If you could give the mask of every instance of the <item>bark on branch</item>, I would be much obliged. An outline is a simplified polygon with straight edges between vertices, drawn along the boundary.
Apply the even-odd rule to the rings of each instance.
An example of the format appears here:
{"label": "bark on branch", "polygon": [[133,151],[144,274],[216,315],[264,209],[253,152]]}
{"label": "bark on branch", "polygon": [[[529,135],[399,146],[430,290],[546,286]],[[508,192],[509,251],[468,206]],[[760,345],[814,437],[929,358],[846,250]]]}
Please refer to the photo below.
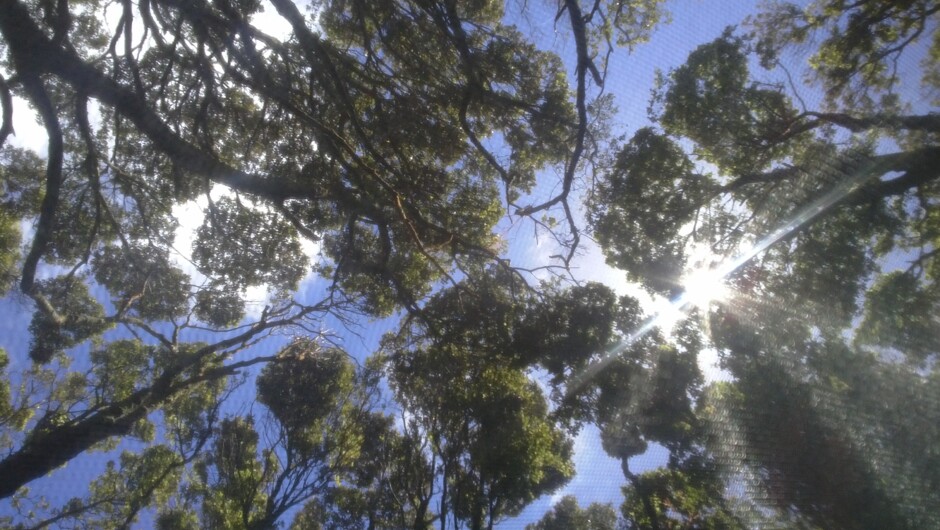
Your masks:
{"label": "bark on branch", "polygon": [[225,366],[206,369],[188,377],[183,377],[187,370],[199,366],[207,357],[217,354],[226,355],[268,330],[289,325],[315,311],[324,310],[319,306],[307,306],[294,314],[273,320],[263,319],[242,333],[211,345],[206,346],[186,356],[178,363],[167,368],[150,385],[135,392],[125,399],[101,407],[85,416],[43,432],[34,431],[20,448],[0,461],[0,498],[10,497],[22,486],[53,471],[97,444],[110,438],[129,434],[134,425],[180,392],[197,384],[229,376],[245,366],[270,360],[267,356]]}

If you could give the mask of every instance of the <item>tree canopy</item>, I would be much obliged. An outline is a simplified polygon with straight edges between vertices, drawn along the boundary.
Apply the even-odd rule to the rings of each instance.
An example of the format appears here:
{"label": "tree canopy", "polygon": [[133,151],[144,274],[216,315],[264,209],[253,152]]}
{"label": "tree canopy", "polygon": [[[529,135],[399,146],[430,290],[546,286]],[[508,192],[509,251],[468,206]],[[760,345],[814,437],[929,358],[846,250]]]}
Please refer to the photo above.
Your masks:
{"label": "tree canopy", "polygon": [[[655,126],[641,129],[623,146],[592,202],[592,222],[609,261],[654,291],[672,295],[686,288],[686,270],[717,266],[727,277],[731,295],[708,306],[706,330],[735,382],[712,388],[699,403],[704,413],[720,415],[720,433],[705,444],[712,456],[733,459],[755,489],[748,495],[818,527],[856,528],[929,526],[937,521],[937,499],[927,494],[911,505],[900,492],[933,487],[937,470],[928,452],[908,452],[906,448],[930,442],[935,412],[907,415],[904,398],[885,389],[904,380],[908,391],[926,392],[933,387],[936,326],[925,323],[936,304],[936,232],[932,227],[938,204],[937,114],[909,97],[921,87],[937,89],[929,67],[921,80],[899,75],[897,64],[903,54],[921,51],[924,64],[931,65],[935,46],[916,49],[917,38],[935,24],[936,6],[921,1],[902,4],[818,2],[804,10],[788,4],[774,4],[749,21],[750,34],[729,31],[692,51],[686,63],[660,76],[650,110]],[[809,60],[809,90],[798,87],[787,65],[789,55],[808,42],[821,43]],[[883,412],[921,423],[923,439],[894,420],[874,419]],[[743,435],[744,455],[728,454],[728,437]],[[811,109],[801,91],[820,89],[820,107]],[[936,399],[919,393],[918,406],[935,407]],[[707,263],[696,263],[695,249],[706,248]]]}
{"label": "tree canopy", "polygon": [[[937,366],[940,298],[940,115],[936,111],[940,81],[940,6],[929,0],[769,2],[706,42],[692,43],[682,64],[666,64],[651,83],[648,122],[625,126],[618,121],[619,90],[609,78],[671,19],[669,1],[649,0],[527,2],[426,0],[0,0],[0,302],[19,328],[0,355],[0,527],[160,528],[489,530],[521,522],[527,529],[924,528],[940,526],[940,398]],[[609,477],[619,506],[568,495],[587,432],[598,432],[597,448],[620,464]],[[103,464],[66,498],[43,491],[44,477],[75,473],[82,461]],[[45,144],[25,148],[13,119],[35,115]],[[605,256],[607,284],[584,279],[584,252]],[[662,465],[645,468],[636,457],[664,453]],[[389,333],[365,340],[362,329],[378,324]],[[512,520],[541,502],[547,512]],[[546,257],[520,261],[519,250]],[[705,365],[717,356],[719,375]]]}

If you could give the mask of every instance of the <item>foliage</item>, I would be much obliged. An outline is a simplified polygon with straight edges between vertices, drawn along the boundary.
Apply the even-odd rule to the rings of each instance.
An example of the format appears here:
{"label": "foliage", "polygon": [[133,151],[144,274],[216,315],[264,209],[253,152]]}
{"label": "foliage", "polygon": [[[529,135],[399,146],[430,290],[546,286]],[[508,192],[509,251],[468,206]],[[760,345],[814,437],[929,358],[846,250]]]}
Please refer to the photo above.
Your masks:
{"label": "foliage", "polygon": [[265,213],[244,205],[237,199],[223,198],[212,203],[203,225],[197,229],[193,255],[194,261],[201,271],[214,277],[214,288],[229,292],[239,292],[247,287],[265,285],[282,292],[288,293],[295,290],[308,265],[300,245],[296,232],[287,221],[273,212]]}
{"label": "foliage", "polygon": [[[620,267],[652,291],[674,296],[684,288],[685,272],[703,265],[692,261],[690,249],[708,248],[711,262],[740,260],[728,275],[729,297],[706,306],[705,327],[733,380],[711,388],[683,413],[694,420],[692,455],[702,454],[750,488],[746,496],[764,507],[729,506],[753,523],[771,508],[779,519],[820,527],[915,527],[936,525],[937,507],[930,495],[899,493],[931,490],[936,468],[930,451],[907,451],[925,444],[937,419],[936,398],[922,392],[935,376],[936,334],[930,323],[936,288],[936,235],[931,227],[937,208],[937,115],[905,113],[910,107],[900,99],[904,80],[891,66],[935,20],[936,7],[925,3],[817,2],[804,9],[777,2],[751,20],[753,35],[736,36],[731,28],[714,41],[695,48],[685,63],[661,77],[650,109],[659,129],[641,129],[621,150],[617,162],[601,181],[592,205],[592,223],[610,263]],[[649,490],[641,490],[643,475],[631,484],[624,515],[641,528],[688,524],[696,498],[720,498],[721,490],[697,497],[689,477],[671,463],[666,470],[647,475]],[[820,45],[810,61],[810,81],[820,83],[826,95],[822,110],[808,109],[781,58],[814,41]],[[782,81],[765,81],[751,70],[755,54],[765,69],[764,77],[780,76]],[[670,491],[670,501],[661,505],[653,490]],[[734,456],[737,447],[747,448],[743,457]],[[907,414],[913,402],[921,414]],[[673,409],[669,418],[684,417]]]}
{"label": "foliage", "polygon": [[686,240],[682,233],[686,225],[695,220],[695,208],[715,185],[708,177],[695,174],[694,166],[673,141],[648,128],[638,131],[619,153],[615,168],[600,185],[596,199],[592,204],[598,214],[595,221],[595,229],[600,244],[605,251],[611,264],[628,271],[633,279],[641,281],[652,290],[669,293],[678,290],[678,281],[684,269]]}
{"label": "foliage", "polygon": [[266,366],[257,379],[258,399],[267,409],[256,424],[255,415],[224,418],[213,434],[212,446],[195,464],[195,471],[180,490],[180,499],[199,507],[201,524],[208,528],[269,528],[294,506],[306,503],[322,503],[337,482],[363,464],[362,453],[366,433],[376,434],[376,425],[389,428],[382,416],[374,416],[369,412],[377,380],[364,373],[358,377],[345,353],[339,350],[324,350],[316,343],[300,338],[283,349],[276,360]]}
{"label": "foliage", "polygon": [[418,439],[400,433],[395,427],[391,417],[375,414],[363,424],[362,441],[358,458],[344,479],[327,491],[322,501],[315,499],[307,502],[292,524],[296,528],[314,528],[322,522],[332,528],[356,530],[371,528],[431,528],[434,519],[427,483],[434,472],[432,466]]}
{"label": "foliage", "polygon": [[936,283],[926,286],[913,273],[896,271],[880,277],[867,294],[864,306],[863,318],[855,338],[857,343],[886,348],[893,348],[905,354],[914,364],[921,364],[940,351],[940,335],[936,333],[932,320],[938,301],[938,293]]}
{"label": "foliage", "polygon": [[[528,530],[559,528],[928,528],[940,525],[937,376],[940,214],[940,119],[916,93],[938,89],[938,6],[925,0],[896,2],[821,0],[804,7],[778,2],[691,52],[685,63],[659,75],[650,107],[651,124],[615,141],[613,98],[603,84],[612,52],[639,48],[669,16],[661,0],[558,1],[552,8],[572,57],[563,58],[515,25],[534,13],[528,3],[331,0],[308,4],[269,0],[288,35],[266,35],[258,0],[8,1],[0,11],[0,289],[7,307],[27,314],[28,351],[0,350],[0,497],[13,497],[0,526],[127,528],[151,518],[157,528],[491,529],[574,476],[574,436],[588,423],[599,429],[602,450],[619,461],[625,482],[620,510],[565,497]],[[577,201],[584,200],[590,233],[609,261],[655,296],[677,299],[697,270],[717,266],[730,294],[707,302],[678,298],[690,317],[670,330],[637,300],[597,283],[572,281],[583,228]],[[25,486],[94,450],[106,452],[107,468],[74,497],[57,506]],[[556,243],[558,253],[531,268],[509,260],[502,236],[522,223]],[[344,350],[331,329],[391,316],[399,320],[370,357]],[[12,112],[26,112],[33,108],[49,142],[44,157],[9,145]],[[639,472],[630,460],[654,448],[669,454],[663,467]],[[726,381],[707,381],[699,366],[714,350]],[[899,69],[912,54],[924,64],[916,88]],[[245,381],[257,404],[238,407],[229,397]],[[816,109],[803,94],[823,95]],[[197,211],[198,227],[180,213]],[[807,55],[805,72],[790,70]]]}
{"label": "foliage", "polygon": [[21,236],[19,228],[15,217],[7,213],[6,210],[0,210],[0,293],[6,293],[12,286],[15,280],[15,274],[16,264],[19,259],[19,247]]}
{"label": "foliage", "polygon": [[[503,21],[507,8],[499,2],[455,3],[337,1],[314,4],[308,14],[290,0],[271,2],[291,31],[283,38],[270,37],[257,25],[261,3],[158,0],[116,5],[95,0],[51,3],[22,0],[10,3],[0,17],[2,35],[0,212],[0,287],[5,294],[16,283],[20,298],[7,301],[32,313],[30,357],[37,365],[12,376],[10,413],[4,400],[4,444],[11,452],[0,461],[4,497],[92,448],[118,443],[121,437],[164,432],[158,421],[179,421],[188,441],[200,438],[197,406],[213,402],[199,398],[190,406],[177,399],[199,387],[218,388],[241,369],[275,360],[271,355],[236,361],[233,356],[279,328],[322,329],[322,318],[335,317],[346,324],[359,315],[386,316],[403,309],[417,313],[432,289],[470,261],[502,263],[495,227],[511,204],[533,189],[537,170],[568,168],[565,189],[588,155],[583,148],[588,122],[585,68],[579,74],[582,91],[571,91],[562,59]],[[602,27],[641,42],[660,15],[659,2],[599,5],[591,17],[613,14]],[[49,141],[45,157],[8,145],[13,113],[28,112],[34,108]],[[187,256],[177,236],[189,229],[177,215],[194,209],[203,215]],[[597,25],[574,16],[571,24],[583,60],[588,63],[585,28]],[[247,297],[259,289],[269,291],[259,316],[246,311]],[[309,273],[323,278],[316,294],[295,292]],[[70,369],[70,357],[87,347],[92,366]],[[319,253],[315,265],[304,252],[303,239]],[[310,417],[287,429],[299,437]],[[189,343],[194,333],[209,334],[203,345]],[[272,413],[287,418],[270,392]],[[552,203],[568,208],[567,191]],[[577,147],[568,144],[573,133],[582,137]]]}
{"label": "foliage", "polygon": [[602,504],[594,503],[583,509],[578,506],[577,500],[574,496],[568,495],[560,499],[549,512],[544,515],[540,521],[526,526],[526,530],[615,530],[617,526],[617,517],[612,507]]}
{"label": "foliage", "polygon": [[[936,374],[925,377],[906,366],[885,363],[872,354],[850,348],[840,340],[811,340],[792,345],[774,342],[772,353],[766,350],[770,345],[755,337],[750,348],[752,355],[759,349],[760,355],[747,359],[740,355],[735,372],[742,375],[734,386],[723,384],[709,392],[705,414],[712,417],[715,454],[742,470],[751,466],[758,474],[750,480],[750,496],[758,502],[783,510],[798,509],[797,514],[816,525],[858,529],[874,523],[900,528],[915,528],[935,523],[939,507],[935,500],[916,492],[930,490],[939,477],[935,452],[928,448],[935,433],[932,418],[937,417],[937,401],[933,390]],[[736,456],[729,454],[730,445],[719,441],[737,435],[747,450]],[[900,409],[914,414],[897,415]]]}
{"label": "foliage", "polygon": [[687,469],[662,469],[644,473],[632,484],[624,488],[625,501],[621,508],[628,529],[652,528],[671,529],[693,528],[706,530],[719,529],[746,528],[737,518],[724,499],[723,483],[714,471],[687,465]]}
{"label": "foliage", "polygon": [[[820,40],[809,62],[813,68],[813,78],[822,85],[833,104],[841,104],[848,108],[894,107],[898,101],[896,87],[900,80],[897,68],[904,51],[931,30],[931,25],[936,23],[937,5],[926,1],[914,1],[889,4],[868,0],[850,3],[839,1],[816,1],[803,10],[787,2],[774,3],[751,21],[760,38],[760,54],[763,64],[774,64],[781,52],[787,48],[806,43],[812,39]],[[934,39],[924,60],[923,83],[937,85],[935,58],[939,42]]]}
{"label": "foliage", "polygon": [[54,356],[63,354],[65,349],[70,348],[102,332],[110,326],[103,318],[104,311],[100,304],[90,295],[86,286],[80,279],[56,278],[40,282],[36,289],[47,297],[47,302],[52,308],[51,313],[35,312],[29,327],[32,337],[32,342],[29,354],[32,360],[39,363],[48,363]]}
{"label": "foliage", "polygon": [[318,425],[338,404],[348,392],[353,378],[353,372],[345,352],[338,350],[321,351],[317,344],[301,338],[280,353],[282,359],[278,362],[265,366],[257,380],[258,400],[268,408],[290,435],[298,436],[294,443],[303,445],[304,429],[318,430]]}
{"label": "foliage", "polygon": [[[549,414],[548,404],[538,384],[528,378],[523,368],[540,360],[530,352],[550,353],[552,349],[526,343],[526,338],[545,336],[539,333],[519,333],[519,342],[514,341],[517,329],[525,329],[525,293],[513,302],[512,278],[491,273],[472,289],[456,288],[442,291],[425,306],[426,322],[406,322],[401,334],[386,337],[383,345],[395,398],[408,414],[404,432],[423,441],[438,463],[429,470],[430,495],[438,492],[442,497],[440,518],[446,522],[448,515],[472,528],[485,528],[505,517],[517,514],[528,502],[561,486],[573,474],[570,439]],[[576,359],[591,351],[569,343],[571,358]],[[540,321],[541,326],[550,325],[552,321]],[[459,304],[463,311],[451,310]]]}

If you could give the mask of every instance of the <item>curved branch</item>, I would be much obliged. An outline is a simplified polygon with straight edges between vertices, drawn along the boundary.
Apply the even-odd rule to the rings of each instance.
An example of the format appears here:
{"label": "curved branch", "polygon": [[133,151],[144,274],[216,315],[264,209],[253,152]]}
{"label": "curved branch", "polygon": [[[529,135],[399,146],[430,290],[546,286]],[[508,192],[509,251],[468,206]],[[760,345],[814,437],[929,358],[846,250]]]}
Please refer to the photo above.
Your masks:
{"label": "curved branch", "polygon": [[[931,133],[940,133],[940,113],[931,113],[920,115],[877,114],[857,116],[845,113],[805,111],[793,119],[788,129],[772,140],[773,143],[780,143],[800,134],[828,125],[833,125],[846,129],[851,132],[858,133],[874,129],[887,129],[895,131],[919,131]],[[816,119],[803,121],[806,118]]]}
{"label": "curved branch", "polygon": [[[925,184],[940,176],[940,146],[928,146],[919,149],[876,155],[868,157],[865,172],[872,177],[885,175],[891,172],[904,173],[899,177],[888,180],[878,180],[864,187],[869,196],[880,198],[901,194],[914,187]],[[751,173],[742,175],[728,183],[715,189],[712,197],[727,193],[738,191],[751,184],[764,184],[780,182],[811,173],[811,168],[799,166],[785,166],[761,173]]]}
{"label": "curved branch", "polygon": [[585,24],[577,0],[566,0],[564,6],[569,14],[572,30],[576,45],[578,59],[577,68],[577,81],[576,104],[578,120],[574,147],[565,169],[561,193],[538,205],[521,208],[516,211],[517,215],[528,216],[539,211],[545,210],[559,203],[566,201],[570,192],[575,173],[583,152],[585,138],[587,134],[588,122],[586,103],[586,77],[588,70],[594,74],[595,81],[600,85],[601,80],[592,60],[589,55]]}
{"label": "curved branch", "polygon": [[652,502],[651,493],[642,480],[641,477],[632,472],[629,468],[629,458],[621,457],[621,468],[624,475],[633,486],[637,493],[641,498],[642,503],[645,513],[649,520],[651,530],[659,530],[660,527],[658,519],[658,514],[655,507]]}
{"label": "curved branch", "polygon": [[10,134],[15,134],[12,123],[12,114],[13,110],[11,93],[6,79],[0,74],[0,105],[2,105],[2,126],[0,126],[0,146],[1,148]]}
{"label": "curved branch", "polygon": [[37,266],[52,236],[62,183],[63,143],[62,131],[56,111],[39,77],[32,72],[24,72],[22,78],[23,88],[41,115],[48,138],[48,155],[44,195],[40,208],[40,214],[34,238],[29,252],[24,261],[20,287],[23,292],[30,295],[34,294],[34,281]]}
{"label": "curved branch", "polygon": [[882,175],[892,172],[901,172],[901,176],[888,180],[877,180],[859,189],[853,201],[860,203],[882,199],[903,194],[912,189],[929,183],[940,178],[940,146],[929,146],[914,151],[893,153],[873,157],[869,171],[872,175]]}

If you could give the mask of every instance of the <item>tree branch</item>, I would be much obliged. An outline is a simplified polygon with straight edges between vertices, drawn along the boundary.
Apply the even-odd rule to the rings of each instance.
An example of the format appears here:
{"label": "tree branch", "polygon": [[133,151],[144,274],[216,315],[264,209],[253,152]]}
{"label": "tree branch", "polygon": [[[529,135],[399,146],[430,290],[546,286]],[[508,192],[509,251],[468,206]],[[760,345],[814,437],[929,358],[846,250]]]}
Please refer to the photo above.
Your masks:
{"label": "tree branch", "polygon": [[57,212],[62,181],[63,145],[62,131],[56,111],[38,75],[19,63],[26,59],[14,52],[14,57],[22,71],[22,84],[27,93],[41,115],[48,139],[48,156],[46,174],[45,193],[40,208],[40,214],[31,248],[24,261],[20,289],[29,296],[34,294],[34,281],[37,266],[51,238]]}
{"label": "tree branch", "polygon": [[84,61],[74,53],[54,46],[35,23],[24,6],[16,0],[0,0],[0,29],[13,55],[20,70],[54,74],[73,85],[83,87],[87,94],[116,109],[138,127],[160,151],[168,155],[181,169],[201,175],[239,191],[276,201],[292,197],[308,197],[311,193],[309,187],[283,182],[276,182],[234,168],[188,143],[167,126],[142,96],[121,86]]}
{"label": "tree branch", "polygon": [[2,126],[0,126],[0,148],[4,145],[7,138],[10,134],[15,134],[13,129],[12,120],[12,114],[13,110],[11,93],[6,79],[0,74],[0,105],[2,105]]}
{"label": "tree branch", "polygon": [[125,399],[102,407],[79,421],[64,424],[44,432],[36,432],[16,451],[0,461],[0,498],[9,497],[26,484],[53,471],[98,443],[115,436],[126,436],[135,424],[179,392],[196,384],[231,375],[244,366],[270,360],[266,357],[255,358],[225,366],[204,370],[186,379],[178,379],[187,369],[197,366],[208,356],[233,349],[245,344],[267,330],[288,325],[315,311],[324,310],[319,305],[305,307],[295,314],[274,320],[268,320],[267,315],[245,332],[200,349],[167,368],[151,385],[135,392]]}

